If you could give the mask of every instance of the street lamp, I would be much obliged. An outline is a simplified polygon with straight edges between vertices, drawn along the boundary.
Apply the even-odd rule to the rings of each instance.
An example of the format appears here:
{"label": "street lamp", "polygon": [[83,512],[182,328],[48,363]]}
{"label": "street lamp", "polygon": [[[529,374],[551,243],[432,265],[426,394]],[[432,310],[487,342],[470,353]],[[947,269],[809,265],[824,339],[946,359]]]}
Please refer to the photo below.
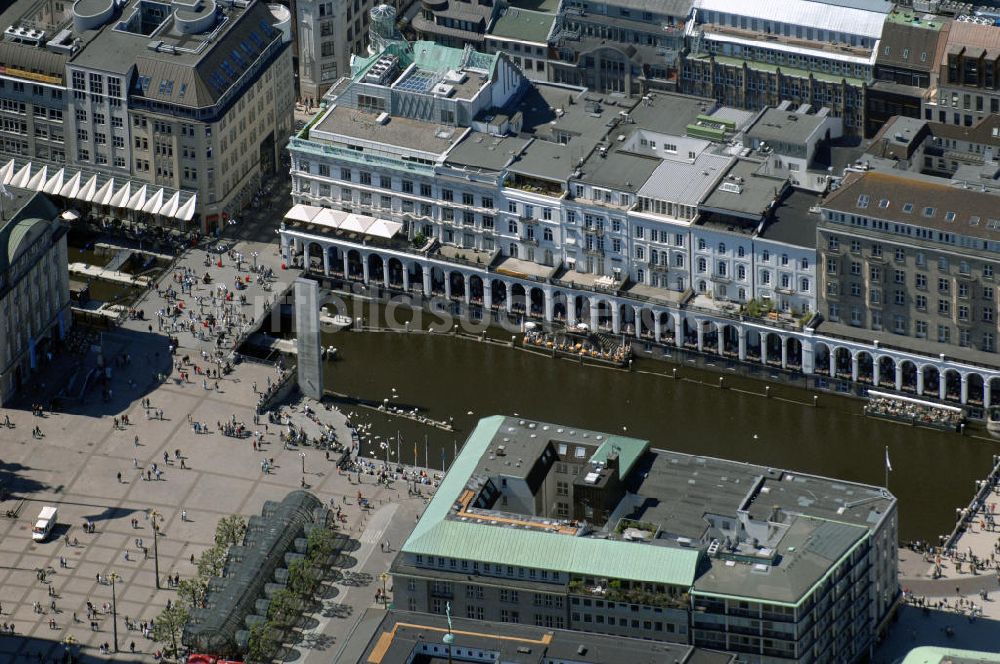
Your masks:
{"label": "street lamp", "polygon": [[114,649],[115,653],[119,653],[117,633],[117,622],[116,599],[116,582],[121,578],[113,571],[109,576],[112,587],[112,603],[113,625],[113,635]]}
{"label": "street lamp", "polygon": [[254,271],[256,271],[257,267],[257,260],[259,253],[258,251],[253,251],[252,250],[251,255],[253,259],[253,263]]}
{"label": "street lamp", "polygon": [[150,517],[152,522],[154,557],[155,583],[155,588],[160,589],[160,580],[158,562],[158,528],[157,519],[163,517],[157,510],[150,510]]}
{"label": "street lamp", "polygon": [[387,592],[386,587],[389,576],[386,572],[382,572],[380,576],[383,586],[382,591],[383,589],[382,595],[383,603],[386,609],[388,605],[387,598]]}
{"label": "street lamp", "polygon": [[302,474],[304,475],[306,471],[305,468],[305,464],[306,456],[305,452],[300,452],[300,456],[302,465]]}

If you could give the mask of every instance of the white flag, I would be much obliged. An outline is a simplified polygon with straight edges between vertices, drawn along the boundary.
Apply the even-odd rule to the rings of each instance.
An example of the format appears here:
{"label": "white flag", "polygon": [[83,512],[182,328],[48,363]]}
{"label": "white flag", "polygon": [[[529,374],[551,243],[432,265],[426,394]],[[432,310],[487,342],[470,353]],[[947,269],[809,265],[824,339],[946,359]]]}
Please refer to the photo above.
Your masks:
{"label": "white flag", "polygon": [[887,445],[885,448],[885,466],[887,471],[891,472],[892,470],[888,449]]}

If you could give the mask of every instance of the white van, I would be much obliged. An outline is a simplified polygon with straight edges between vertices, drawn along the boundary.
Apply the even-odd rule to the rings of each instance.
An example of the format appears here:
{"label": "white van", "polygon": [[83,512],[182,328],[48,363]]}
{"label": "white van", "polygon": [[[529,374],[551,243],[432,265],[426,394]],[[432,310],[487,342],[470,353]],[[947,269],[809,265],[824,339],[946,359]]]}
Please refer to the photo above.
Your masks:
{"label": "white van", "polygon": [[32,532],[32,539],[35,541],[45,541],[57,523],[57,507],[46,506],[41,509]]}

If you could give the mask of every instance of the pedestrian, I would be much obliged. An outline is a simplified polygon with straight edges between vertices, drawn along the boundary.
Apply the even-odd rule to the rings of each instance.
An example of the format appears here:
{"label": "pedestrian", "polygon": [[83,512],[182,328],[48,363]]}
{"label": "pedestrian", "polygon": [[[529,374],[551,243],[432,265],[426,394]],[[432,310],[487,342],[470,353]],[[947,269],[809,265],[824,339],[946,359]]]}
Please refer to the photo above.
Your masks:
{"label": "pedestrian", "polygon": [[121,472],[117,472],[117,479],[118,483],[122,483],[122,476]]}
{"label": "pedestrian", "polygon": [[186,522],[187,520],[187,514],[186,510],[182,510],[181,515],[181,520],[182,522]]}
{"label": "pedestrian", "polygon": [[139,437],[137,434],[134,438],[134,447],[138,447],[139,445]]}

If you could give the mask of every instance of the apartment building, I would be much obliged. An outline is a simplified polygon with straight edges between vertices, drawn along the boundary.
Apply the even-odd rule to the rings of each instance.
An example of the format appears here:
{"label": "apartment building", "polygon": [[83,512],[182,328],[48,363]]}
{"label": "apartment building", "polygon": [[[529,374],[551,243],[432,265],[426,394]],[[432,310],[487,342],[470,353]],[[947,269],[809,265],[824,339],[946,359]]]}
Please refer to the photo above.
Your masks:
{"label": "apartment building", "polygon": [[872,81],[878,47],[886,17],[893,6],[888,2],[828,2],[821,0],[777,0],[749,3],[732,0],[694,0],[692,19],[687,25],[688,51],[683,60],[681,91],[714,98],[726,105],[757,110],[786,100],[815,107],[827,107],[835,117],[842,117],[846,134],[863,133],[866,102],[866,87]]}
{"label": "apartment building", "polygon": [[456,616],[502,624],[523,624],[694,645],[738,654],[740,662],[861,662],[876,637],[877,626],[898,596],[895,499],[883,489],[781,470],[655,449],[647,441],[549,423],[499,416],[481,419],[391,567],[397,608],[441,615],[449,604]]}
{"label": "apartment building", "polygon": [[[291,63],[289,14],[285,8],[257,2],[164,2],[136,0],[126,3],[100,0],[82,5],[44,0],[18,0],[0,19],[11,24],[3,46],[10,59],[4,72],[0,100],[11,115],[22,118],[5,120],[13,134],[28,135],[27,116],[32,115],[32,144],[22,137],[2,150],[13,162],[15,185],[31,186],[113,218],[180,228],[215,228],[250,202],[261,177],[275,172],[291,127],[294,98]],[[31,84],[32,108],[16,97],[28,94],[27,81],[43,79]],[[53,72],[42,74],[33,71],[42,59]],[[30,29],[44,14],[49,30]]]}
{"label": "apartment building", "polygon": [[[997,193],[916,174],[872,171],[848,174],[842,185],[822,202],[822,219],[818,226],[818,252],[821,261],[819,307],[828,320],[819,329],[857,338],[901,345],[930,357],[947,356],[986,366],[997,365],[997,289],[994,284],[998,267],[1000,220],[996,219]],[[929,362],[903,362],[901,373],[879,354],[865,358],[861,369],[870,379],[873,373],[899,389],[965,403],[990,404],[990,384],[978,375],[947,371]]]}
{"label": "apartment building", "polygon": [[938,61],[938,82],[936,94],[930,95],[924,102],[924,118],[942,123],[971,127],[988,115],[1000,112],[1000,36],[996,27],[990,22],[964,22],[956,19],[951,25],[945,44],[944,54]]}
{"label": "apartment building", "polygon": [[53,343],[64,337],[72,325],[67,261],[66,226],[59,218],[60,211],[45,194],[6,187],[0,207],[0,240],[5,248],[0,266],[0,397],[0,403],[7,403],[38,367],[46,363],[46,353],[54,348]]}
{"label": "apartment building", "polygon": [[923,117],[924,101],[933,91],[937,83],[938,65],[948,38],[951,22],[941,17],[917,13],[909,9],[898,8],[889,13],[884,26],[875,64],[875,79],[868,90],[865,136],[872,136],[891,118],[897,116],[916,118]]}

